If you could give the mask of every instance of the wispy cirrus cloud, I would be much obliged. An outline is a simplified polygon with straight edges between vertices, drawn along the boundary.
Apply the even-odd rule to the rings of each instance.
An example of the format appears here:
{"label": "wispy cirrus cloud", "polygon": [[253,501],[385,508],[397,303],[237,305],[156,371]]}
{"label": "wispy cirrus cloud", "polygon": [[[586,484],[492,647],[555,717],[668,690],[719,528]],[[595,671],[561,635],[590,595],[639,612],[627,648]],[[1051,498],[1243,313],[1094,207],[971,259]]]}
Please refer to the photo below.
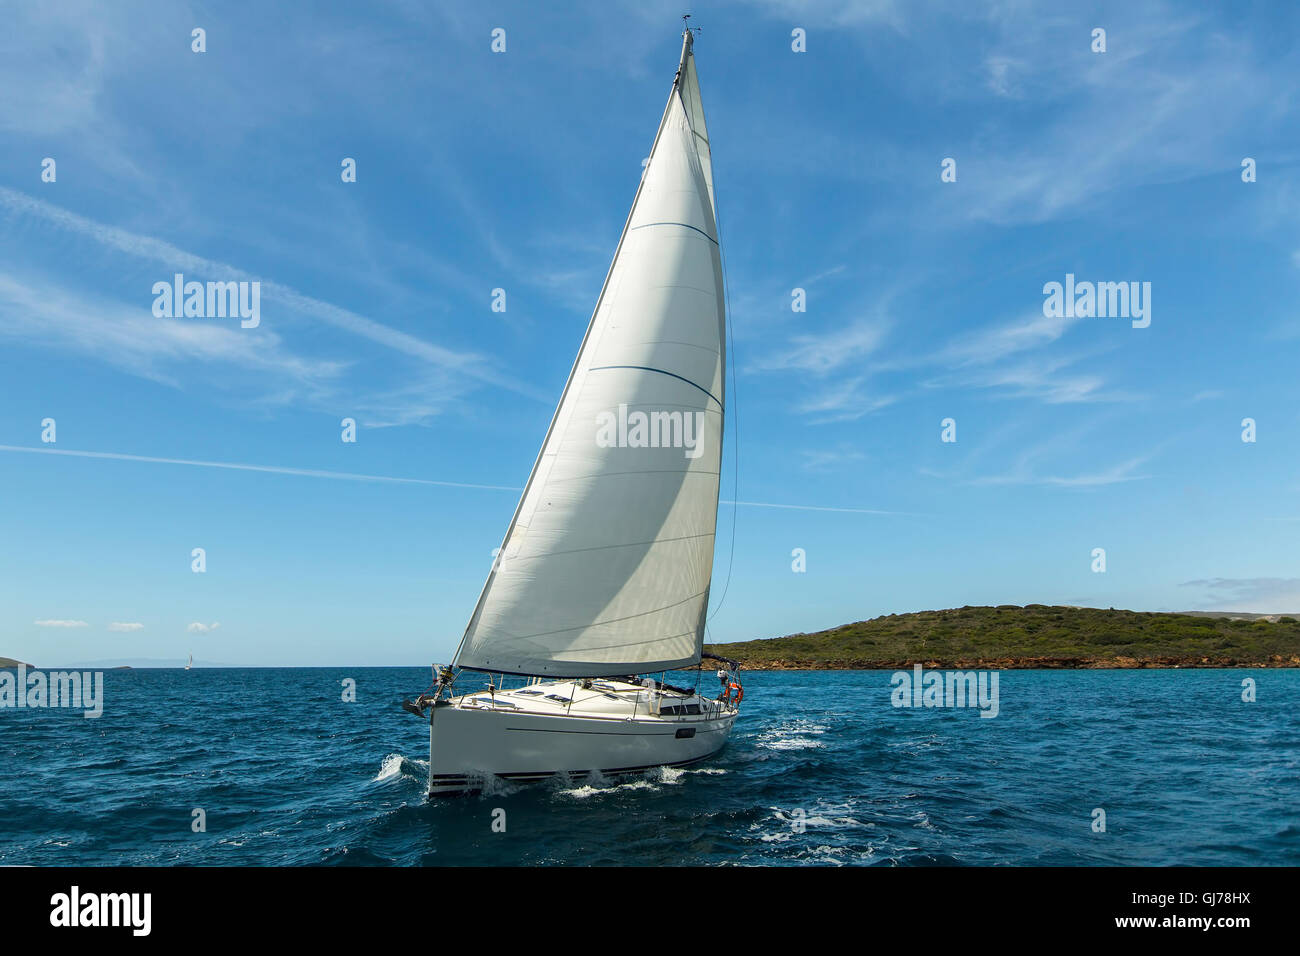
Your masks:
{"label": "wispy cirrus cloud", "polygon": [[1049,404],[1128,400],[1132,397],[1129,393],[1106,389],[1106,379],[1101,374],[1067,371],[1080,360],[1078,355],[1049,356],[1041,355],[1022,359],[1015,362],[969,368],[950,374],[938,376],[925,382],[926,387],[959,387],[992,390],[1006,397],[1036,399]]}
{"label": "wispy cirrus cloud", "polygon": [[[173,347],[184,358],[229,357],[255,368],[260,364],[316,375],[336,374],[346,363],[341,360],[312,360],[288,355],[282,334],[273,331],[266,315],[266,303],[279,304],[290,313],[315,321],[401,354],[423,366],[426,383],[431,369],[440,376],[441,396],[446,401],[464,392],[471,383],[488,384],[539,400],[551,400],[540,391],[496,370],[488,359],[479,353],[450,349],[339,306],[308,296],[289,286],[259,277],[230,265],[187,252],[166,241],[99,222],[10,188],[0,186],[0,211],[19,221],[33,221],[92,240],[105,250],[154,263],[167,271],[156,278],[169,279],[174,272],[210,280],[260,282],[265,325],[241,342],[232,337],[233,329],[219,329],[192,322],[153,318],[150,308],[152,297],[142,288],[138,321],[130,323],[127,330],[114,335],[93,319],[96,312],[107,309],[116,312],[118,321],[136,310],[120,302],[85,302],[49,289],[25,289],[11,276],[4,289],[13,300],[31,302],[45,296],[54,300],[53,305],[64,318],[78,313],[81,321],[53,330],[59,340],[73,343],[78,332],[90,332],[92,339],[112,336],[117,347],[111,355],[152,355],[152,369],[164,361]],[[130,337],[161,339],[161,344],[144,341],[131,344]],[[268,346],[273,359],[259,359],[256,353]],[[139,369],[139,361],[126,363]],[[152,335],[142,334],[142,324]],[[30,320],[22,325],[30,331]]]}
{"label": "wispy cirrus cloud", "polygon": [[81,620],[55,619],[41,619],[33,622],[36,626],[47,628],[59,628],[63,629],[72,628],[80,628],[89,627],[88,622]]}
{"label": "wispy cirrus cloud", "polygon": [[751,367],[754,371],[796,370],[819,375],[825,375],[857,362],[877,351],[888,335],[890,324],[885,318],[858,319],[847,326],[834,328],[818,334],[802,334],[793,336],[787,345],[756,360]]}
{"label": "wispy cirrus cloud", "polygon": [[990,55],[985,59],[984,64],[987,88],[997,96],[1014,99],[1023,97],[1022,77],[1025,66],[1024,62],[1017,58],[1005,55]]}
{"label": "wispy cirrus cloud", "polygon": [[972,486],[1031,486],[1086,489],[1147,480],[1154,477],[1143,468],[1159,455],[1173,439],[1169,438],[1136,454],[1130,454],[1113,463],[1099,462],[1096,454],[1079,454],[1079,449],[1095,447],[1090,437],[1105,421],[1094,419],[1071,429],[1050,433],[1049,437],[1027,445],[1025,441],[1026,429],[1022,426],[1008,423],[977,445],[953,468],[943,471],[930,467],[921,467],[919,473],[945,481]]}
{"label": "wispy cirrus cloud", "polygon": [[[861,321],[819,333],[796,336],[786,350],[775,351],[749,366],[750,372],[803,372],[802,397],[794,407],[819,423],[855,420],[923,390],[987,390],[999,396],[1057,404],[1128,401],[1135,396],[1130,391],[1113,388],[1104,374],[1081,369],[1076,366],[1102,351],[1098,348],[1063,351],[1058,347],[1079,319],[1047,317],[1038,309],[1014,320],[995,323],[962,335],[949,344],[926,352],[902,345],[889,352],[885,350],[892,324],[889,320]],[[901,386],[888,377],[898,374],[910,376]]]}
{"label": "wispy cirrus cloud", "polygon": [[[1051,105],[1039,123],[1011,126],[1005,110],[992,114],[977,137],[955,146],[968,182],[979,182],[960,205],[936,200],[932,211],[939,222],[954,213],[972,220],[1003,224],[1043,222],[1090,214],[1112,202],[1108,197],[1137,185],[1171,183],[1219,173],[1233,175],[1237,142],[1259,140],[1250,130],[1261,120],[1278,123],[1296,94],[1292,72],[1268,60],[1245,33],[1214,30],[1205,14],[1173,3],[1154,2],[1102,17],[1030,4],[999,4],[978,8],[953,6],[952,12],[983,38],[981,43],[954,47],[954,58],[915,80],[930,83],[930,94],[965,103],[980,96]],[[1093,20],[1103,20],[1108,33],[1106,53],[1091,52]],[[953,83],[953,74],[978,71],[986,75],[983,89]],[[1106,130],[1085,151],[1078,148],[1080,130]],[[909,7],[908,19],[925,19],[929,14]]]}
{"label": "wispy cirrus cloud", "polygon": [[1043,315],[1042,309],[1036,309],[1015,320],[991,325],[963,336],[932,358],[933,362],[954,366],[983,365],[993,363],[1018,353],[1046,347],[1060,340],[1079,319],[1074,317],[1051,317]]}
{"label": "wispy cirrus cloud", "polygon": [[[808,28],[810,51],[833,29],[835,38],[870,50],[872,62],[891,74],[891,93],[904,104],[937,103],[980,119],[959,129],[942,123],[940,143],[904,123],[896,132],[867,124],[850,143],[875,155],[897,152],[895,176],[920,166],[930,168],[941,155],[959,158],[961,192],[930,192],[920,210],[910,198],[909,221],[934,230],[975,223],[1024,224],[1088,217],[1113,210],[1117,196],[1136,186],[1160,186],[1217,174],[1233,175],[1242,142],[1261,142],[1260,129],[1282,130],[1296,98],[1295,49],[1269,43],[1261,30],[1223,29],[1213,13],[1162,0],[1140,4],[1103,2],[1090,8],[1021,0],[989,4],[832,0],[755,0],[750,4],[777,21]],[[1107,52],[1093,53],[1091,30],[1100,25],[1107,29]],[[920,55],[930,64],[923,71],[909,68]]]}
{"label": "wispy cirrus cloud", "polygon": [[138,622],[113,622],[108,625],[107,629],[111,632],[127,633],[142,630],[145,624]]}
{"label": "wispy cirrus cloud", "polygon": [[820,332],[794,335],[783,348],[771,350],[748,366],[750,372],[797,374],[801,382],[799,397],[794,406],[796,411],[811,416],[816,424],[855,420],[894,403],[897,397],[874,390],[870,376],[860,370],[868,358],[879,350],[889,334],[892,323],[887,317],[879,314]]}
{"label": "wispy cirrus cloud", "polygon": [[0,272],[0,337],[42,349],[53,349],[99,361],[125,372],[176,389],[203,387],[229,404],[261,407],[298,406],[331,413],[346,406],[362,424],[371,427],[420,423],[440,414],[465,392],[465,382],[453,376],[417,375],[405,381],[364,384],[354,376],[356,360],[306,354],[292,346],[288,337],[272,329],[244,330],[234,324],[198,319],[155,318],[147,305],[133,305],[110,299],[89,297],[65,290],[59,282],[35,275],[21,276]]}
{"label": "wispy cirrus cloud", "polygon": [[213,622],[211,625],[200,622],[194,622],[187,626],[187,631],[191,633],[203,634],[210,633],[220,628],[220,622]]}
{"label": "wispy cirrus cloud", "polygon": [[817,387],[796,405],[796,410],[811,416],[814,424],[854,421],[893,404],[898,400],[896,395],[874,393],[869,387],[869,379],[865,376],[855,376]]}
{"label": "wispy cirrus cloud", "polygon": [[229,376],[242,372],[264,377],[269,394],[317,397],[346,370],[346,362],[308,358],[291,353],[275,331],[253,336],[235,326],[199,321],[157,319],[146,306],[134,307],[115,302],[93,301],[63,290],[59,284],[0,273],[0,312],[6,319],[0,326],[0,338],[22,339],[92,357],[144,378],[179,388],[182,377],[194,377],[197,367],[207,369],[214,378],[230,381]]}
{"label": "wispy cirrus cloud", "polygon": [[842,444],[834,448],[814,450],[807,450],[802,453],[804,468],[811,471],[821,471],[864,460],[866,456],[863,452]]}
{"label": "wispy cirrus cloud", "polygon": [[[105,248],[153,262],[169,270],[216,279],[240,281],[261,281],[262,298],[281,302],[290,308],[343,330],[436,365],[465,371],[469,374],[483,374],[481,357],[470,353],[461,353],[433,344],[350,311],[309,297],[292,288],[254,275],[232,266],[185,251],[166,241],[98,222],[12,189],[0,186],[0,208],[13,215],[31,217],[47,224],[91,239]],[[502,383],[493,375],[489,380],[494,384]]]}
{"label": "wispy cirrus cloud", "polygon": [[1078,322],[1078,318],[1048,317],[1036,310],[1016,320],[994,324],[966,336],[925,360],[944,369],[923,383],[927,388],[967,388],[992,391],[1005,397],[1033,399],[1049,404],[1119,401],[1132,399],[1132,393],[1110,387],[1102,373],[1078,370],[1076,365],[1098,353],[1098,349],[1063,352],[1054,348]]}
{"label": "wispy cirrus cloud", "polygon": [[1151,459],[1152,455],[1141,455],[1100,470],[1079,472],[1072,474],[1035,473],[1023,462],[1017,462],[1016,466],[1006,473],[971,479],[971,484],[984,485],[1037,485],[1070,488],[1088,488],[1149,479],[1152,475],[1137,473],[1139,469]]}
{"label": "wispy cirrus cloud", "polygon": [[1104,345],[1062,350],[1061,342],[1081,321],[1076,317],[1048,317],[1038,307],[1014,320],[992,324],[963,337],[925,360],[944,369],[924,383],[926,387],[988,389],[1005,397],[1033,399],[1049,404],[1126,401],[1135,397],[1130,391],[1112,387],[1103,373],[1077,369],[1079,364],[1103,352]]}

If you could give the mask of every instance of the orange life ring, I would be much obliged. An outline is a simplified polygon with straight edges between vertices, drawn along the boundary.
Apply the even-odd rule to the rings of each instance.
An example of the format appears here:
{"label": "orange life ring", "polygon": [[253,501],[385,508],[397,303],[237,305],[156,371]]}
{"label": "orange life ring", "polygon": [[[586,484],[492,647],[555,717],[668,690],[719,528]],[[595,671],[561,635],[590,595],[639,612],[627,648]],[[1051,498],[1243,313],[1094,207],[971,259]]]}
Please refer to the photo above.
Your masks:
{"label": "orange life ring", "polygon": [[735,698],[735,702],[738,706],[743,699],[744,694],[743,687],[740,683],[732,681],[727,688],[727,698],[730,699],[730,692],[734,690],[736,695]]}

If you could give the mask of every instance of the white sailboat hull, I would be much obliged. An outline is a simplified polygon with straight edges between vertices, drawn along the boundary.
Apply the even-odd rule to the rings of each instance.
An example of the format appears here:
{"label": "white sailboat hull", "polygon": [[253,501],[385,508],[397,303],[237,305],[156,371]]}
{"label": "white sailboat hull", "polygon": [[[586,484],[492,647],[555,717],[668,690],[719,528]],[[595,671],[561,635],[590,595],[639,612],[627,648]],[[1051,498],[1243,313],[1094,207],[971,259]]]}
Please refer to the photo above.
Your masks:
{"label": "white sailboat hull", "polygon": [[660,766],[680,767],[711,757],[725,746],[737,713],[734,708],[717,707],[710,713],[676,717],[647,715],[643,704],[641,717],[534,713],[465,705],[466,697],[433,708],[430,725],[430,795],[472,792],[490,786],[494,778],[527,783],[560,774],[584,775],[595,770],[603,775],[641,772]]}

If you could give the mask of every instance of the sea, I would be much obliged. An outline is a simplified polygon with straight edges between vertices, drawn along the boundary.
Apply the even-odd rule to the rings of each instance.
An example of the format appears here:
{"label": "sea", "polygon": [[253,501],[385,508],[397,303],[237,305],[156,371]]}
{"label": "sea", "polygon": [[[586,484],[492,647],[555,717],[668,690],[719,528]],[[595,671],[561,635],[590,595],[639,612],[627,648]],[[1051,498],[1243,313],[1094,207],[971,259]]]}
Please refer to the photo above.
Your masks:
{"label": "sea", "polygon": [[106,670],[102,716],[90,719],[74,709],[0,709],[0,865],[501,866],[777,866],[1298,865],[1300,856],[1300,671],[1294,669],[1009,671],[999,673],[996,717],[971,706],[900,706],[899,681],[891,671],[744,672],[745,698],[731,740],[719,755],[695,766],[609,779],[592,774],[527,785],[501,784],[477,796],[427,799],[427,724],[399,707],[429,685],[428,668],[193,669]]}

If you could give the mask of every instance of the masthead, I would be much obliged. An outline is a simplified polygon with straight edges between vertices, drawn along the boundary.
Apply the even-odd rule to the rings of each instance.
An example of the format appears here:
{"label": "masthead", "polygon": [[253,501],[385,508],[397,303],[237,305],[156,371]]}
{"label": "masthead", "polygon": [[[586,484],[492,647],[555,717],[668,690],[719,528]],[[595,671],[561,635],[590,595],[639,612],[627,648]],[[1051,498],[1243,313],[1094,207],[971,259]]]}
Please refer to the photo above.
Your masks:
{"label": "masthead", "polygon": [[682,16],[684,27],[683,35],[688,46],[692,45],[694,34],[700,32],[700,28],[692,28],[689,24],[690,14],[686,14]]}

